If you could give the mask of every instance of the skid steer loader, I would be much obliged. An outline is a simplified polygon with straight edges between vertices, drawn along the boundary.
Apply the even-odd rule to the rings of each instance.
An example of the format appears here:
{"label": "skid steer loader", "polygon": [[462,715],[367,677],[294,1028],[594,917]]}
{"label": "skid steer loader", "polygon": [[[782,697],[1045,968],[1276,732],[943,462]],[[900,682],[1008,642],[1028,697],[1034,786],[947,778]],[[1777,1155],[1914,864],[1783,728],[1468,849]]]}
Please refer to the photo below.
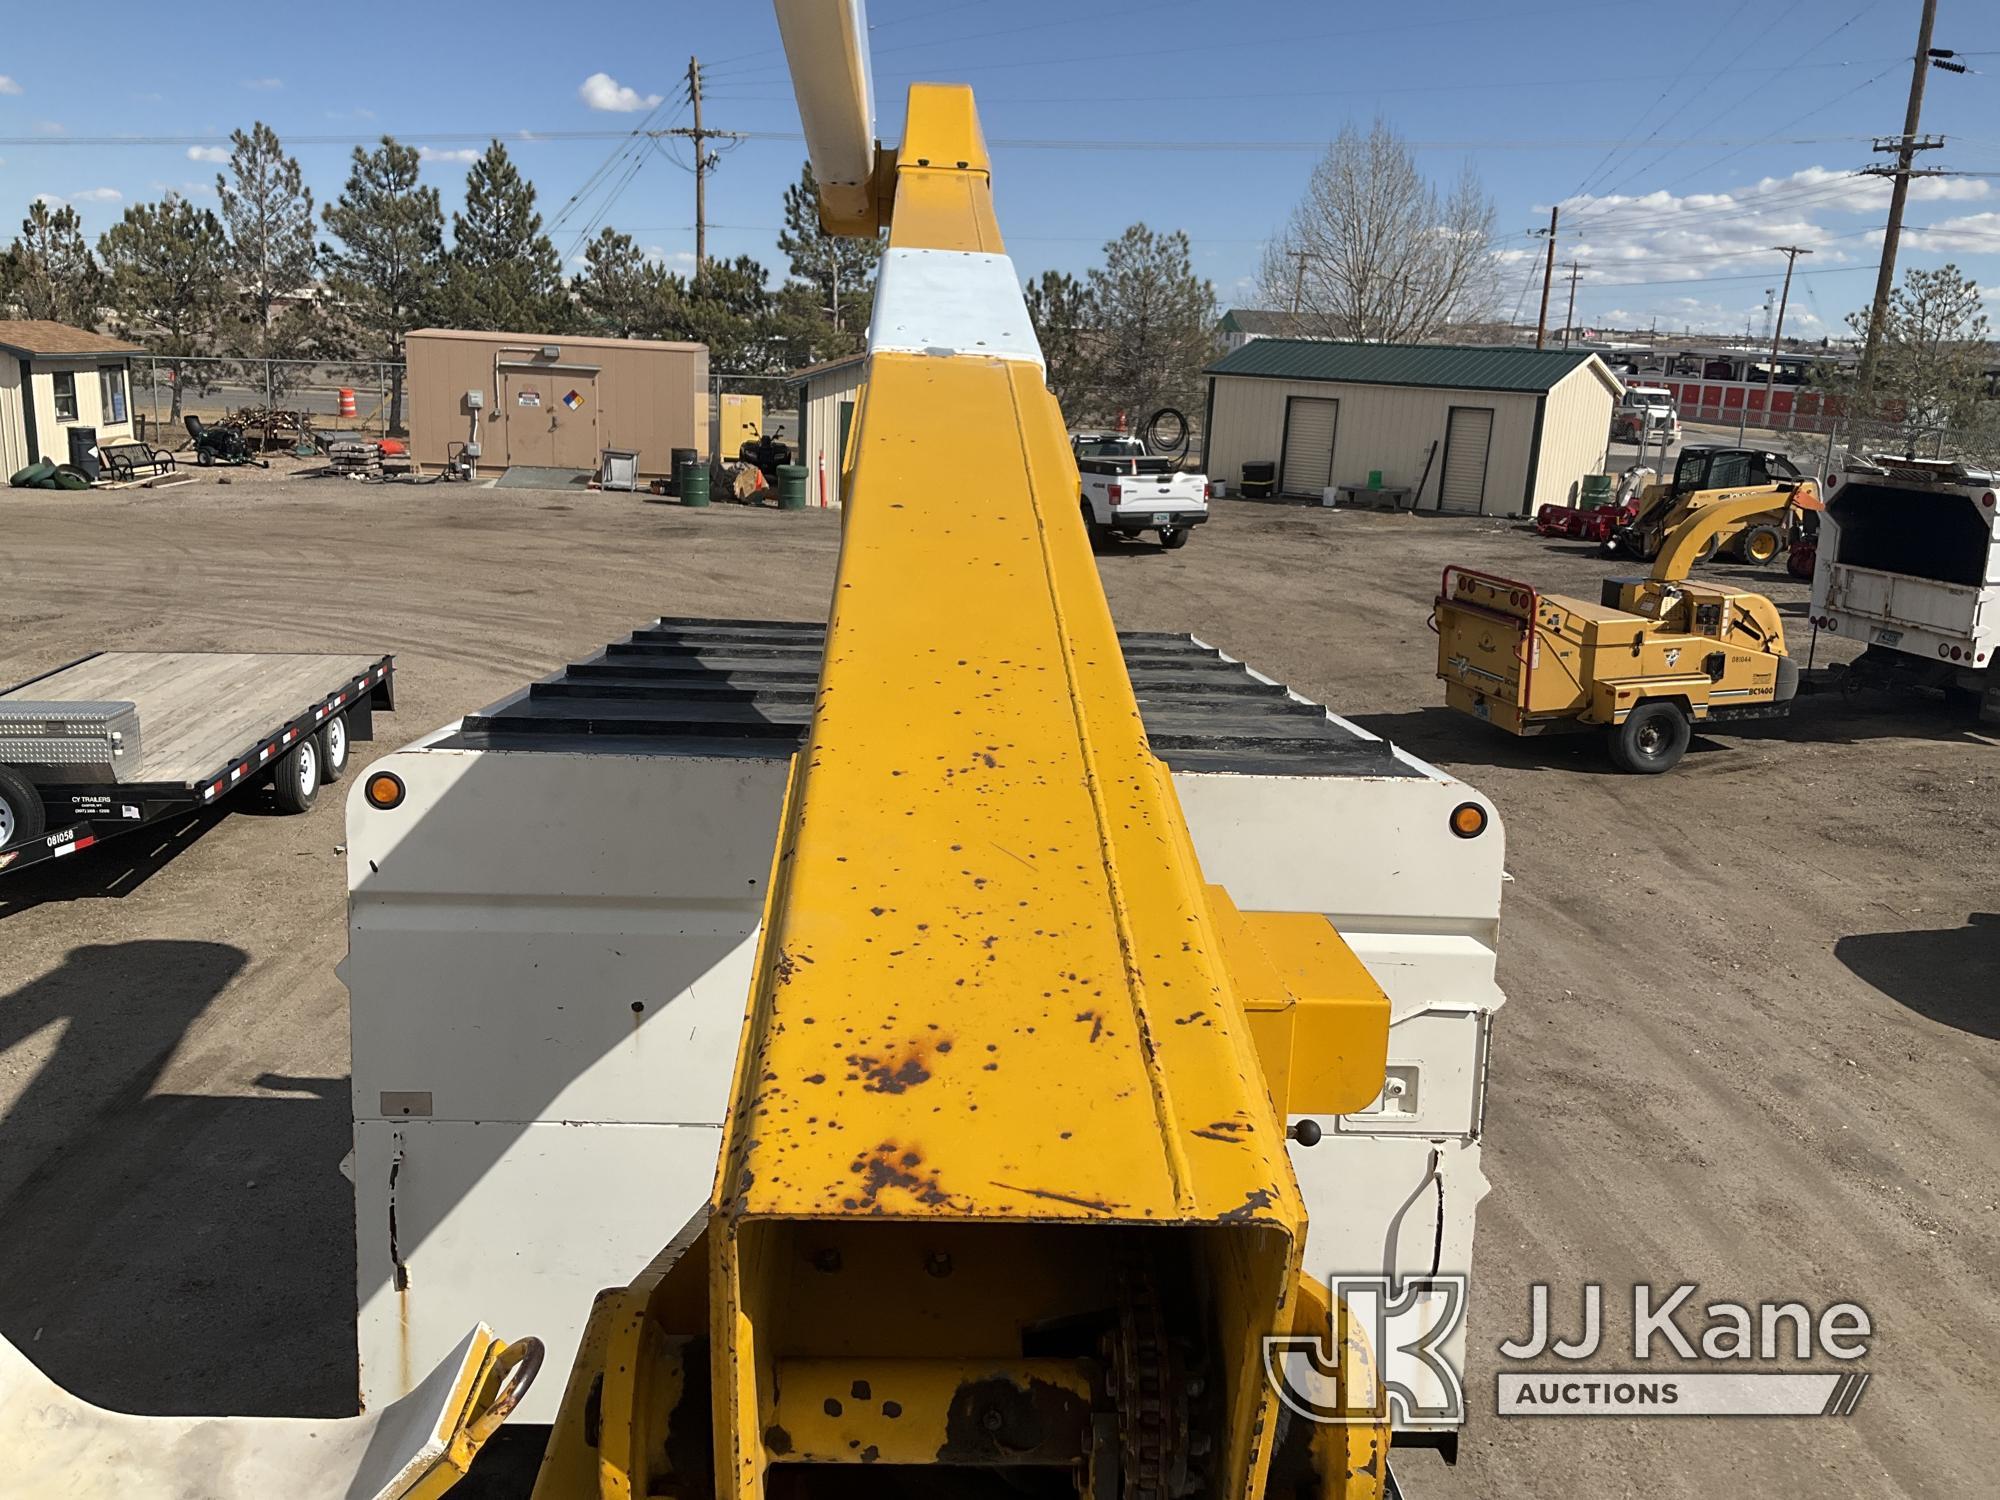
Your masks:
{"label": "skid steer loader", "polygon": [[1761,566],[1776,562],[1798,533],[1799,511],[1819,509],[1818,485],[1800,473],[1785,455],[1768,450],[1694,445],[1682,451],[1671,480],[1650,485],[1638,495],[1636,516],[1613,529],[1600,545],[1603,555],[1655,560],[1669,535],[1689,518],[1721,501],[1757,495],[1768,497],[1765,504],[1718,526],[1691,561],[1701,563],[1718,556]]}

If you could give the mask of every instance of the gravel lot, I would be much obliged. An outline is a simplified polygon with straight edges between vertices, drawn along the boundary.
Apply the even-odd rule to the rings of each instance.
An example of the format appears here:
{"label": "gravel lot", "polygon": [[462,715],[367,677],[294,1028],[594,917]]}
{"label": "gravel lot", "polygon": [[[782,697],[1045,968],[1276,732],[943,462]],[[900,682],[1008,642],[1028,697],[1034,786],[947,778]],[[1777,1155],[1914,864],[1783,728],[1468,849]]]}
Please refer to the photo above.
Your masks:
{"label": "gravel lot", "polygon": [[[1595,739],[1518,744],[1440,709],[1425,618],[1442,565],[1463,560],[1592,597],[1611,564],[1505,524],[1232,504],[1181,553],[1122,545],[1099,559],[1121,625],[1194,632],[1479,785],[1503,810],[1511,854],[1498,1019],[1473,1320],[1475,1421],[1455,1471],[1420,1453],[1400,1468],[1413,1496],[1973,1496],[1993,1493],[1984,1444],[2000,1383],[2000,766],[1992,736],[1924,701],[1808,699],[1792,719],[1705,741],[1664,779],[1614,775]],[[354,1407],[345,995],[332,970],[345,950],[340,798],[297,820],[270,817],[251,796],[157,839],[149,833],[0,883],[0,1329],[80,1395],[130,1409],[337,1413]],[[626,496],[361,486],[263,475],[164,492],[0,497],[0,681],[15,681],[96,648],[395,650],[401,703],[362,758],[414,737],[661,613],[807,617],[825,609],[839,530],[834,516],[646,505]],[[1553,1282],[1560,1330],[1593,1279],[1616,1310],[1634,1283],[1701,1282],[1701,1297],[1862,1302],[1876,1321],[1867,1400],[1847,1421],[1529,1421],[1493,1417],[1494,1344],[1526,1328],[1529,1283]],[[1599,1367],[1627,1365],[1623,1317],[1612,1311]],[[1777,574],[1767,589],[1799,618],[1806,590]]]}

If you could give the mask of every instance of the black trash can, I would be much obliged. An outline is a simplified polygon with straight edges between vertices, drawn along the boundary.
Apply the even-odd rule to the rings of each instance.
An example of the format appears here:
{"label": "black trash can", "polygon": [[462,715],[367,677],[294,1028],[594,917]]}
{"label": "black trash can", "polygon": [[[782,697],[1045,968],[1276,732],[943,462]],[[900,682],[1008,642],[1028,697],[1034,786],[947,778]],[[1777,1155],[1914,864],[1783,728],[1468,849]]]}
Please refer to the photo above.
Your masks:
{"label": "black trash can", "polygon": [[680,476],[684,468],[698,462],[698,451],[693,448],[672,448],[670,452],[670,459],[665,494],[678,497],[681,493]]}
{"label": "black trash can", "polygon": [[100,477],[101,466],[93,451],[97,444],[97,430],[92,426],[68,426],[68,464],[94,481]]}

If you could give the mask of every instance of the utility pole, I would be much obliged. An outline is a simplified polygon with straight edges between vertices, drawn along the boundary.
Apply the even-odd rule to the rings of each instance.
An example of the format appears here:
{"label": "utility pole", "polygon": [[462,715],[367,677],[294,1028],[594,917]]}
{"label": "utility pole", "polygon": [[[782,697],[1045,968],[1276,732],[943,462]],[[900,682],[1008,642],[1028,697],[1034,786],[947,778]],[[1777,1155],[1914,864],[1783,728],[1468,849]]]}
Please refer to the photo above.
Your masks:
{"label": "utility pole", "polygon": [[1911,175],[1936,175],[1911,171],[1915,153],[1943,146],[1941,138],[1918,136],[1927,70],[1936,62],[1949,60],[1934,57],[1931,45],[1937,8],[1936,0],[1924,0],[1902,135],[1892,140],[1876,140],[1874,150],[1879,153],[1895,153],[1895,166],[1865,168],[1865,175],[1890,176],[1894,182],[1884,237],[1879,271],[1861,363],[1860,382],[1864,398],[1872,393],[1879,344],[1893,283],[1903,217]]}
{"label": "utility pole", "polygon": [[1295,320],[1301,312],[1303,283],[1309,252],[1302,250],[1293,250],[1285,253],[1297,261],[1297,267],[1291,304],[1291,314]]}
{"label": "utility pole", "polygon": [[1773,333],[1770,368],[1767,376],[1765,414],[1767,427],[1775,432],[1774,388],[1785,315],[1788,306],[1789,292],[1796,261],[1799,256],[1814,253],[1810,249],[1790,245],[1773,248],[1789,257]]}
{"label": "utility pole", "polygon": [[1570,272],[1570,285],[1568,307],[1562,341],[1562,346],[1566,351],[1570,346],[1572,329],[1574,324],[1574,312],[1577,286],[1581,273],[1591,267],[1584,263],[1568,262],[1566,266]]}
{"label": "utility pole", "polygon": [[697,58],[690,56],[687,75],[692,112],[692,126],[645,132],[654,138],[672,136],[690,140],[694,147],[696,260],[695,275],[699,276],[706,265],[706,247],[705,180],[707,172],[719,163],[719,155],[706,149],[710,139],[743,139],[742,132],[707,130],[703,126],[700,65]]}
{"label": "utility pole", "polygon": [[[1535,346],[1539,350],[1545,347],[1546,323],[1554,265],[1559,212],[1559,206],[1551,208],[1550,224],[1546,232],[1548,242],[1543,285]],[[1530,234],[1539,235],[1545,231],[1533,230]]]}

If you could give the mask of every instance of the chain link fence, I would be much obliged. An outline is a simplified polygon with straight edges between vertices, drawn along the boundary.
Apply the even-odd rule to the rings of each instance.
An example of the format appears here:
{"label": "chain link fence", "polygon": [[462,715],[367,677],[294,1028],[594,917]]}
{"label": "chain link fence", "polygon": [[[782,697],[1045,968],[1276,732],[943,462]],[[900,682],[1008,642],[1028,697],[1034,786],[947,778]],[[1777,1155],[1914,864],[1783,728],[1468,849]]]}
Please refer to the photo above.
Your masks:
{"label": "chain link fence", "polygon": [[310,434],[356,433],[374,437],[406,435],[408,413],[402,389],[405,366],[399,362],[345,362],[252,358],[139,356],[132,363],[133,411],[143,441],[174,449],[187,442],[186,417],[194,416],[204,423],[240,422],[252,444],[288,447]]}

